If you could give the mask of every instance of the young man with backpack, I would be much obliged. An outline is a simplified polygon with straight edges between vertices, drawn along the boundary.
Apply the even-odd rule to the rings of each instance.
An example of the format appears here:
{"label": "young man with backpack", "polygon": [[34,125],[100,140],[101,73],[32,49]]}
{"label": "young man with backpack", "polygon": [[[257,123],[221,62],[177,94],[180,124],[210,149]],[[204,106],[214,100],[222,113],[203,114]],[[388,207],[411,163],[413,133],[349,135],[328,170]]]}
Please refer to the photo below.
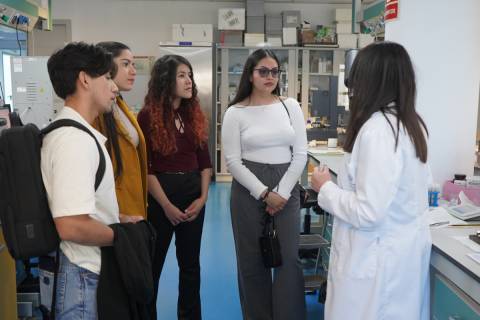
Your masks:
{"label": "young man with backpack", "polygon": [[[100,246],[112,246],[114,235],[113,231],[108,225],[119,222],[120,218],[115,191],[114,175],[109,155],[105,147],[106,138],[91,126],[97,117],[110,109],[115,100],[117,88],[113,81],[111,72],[115,67],[111,55],[98,47],[84,43],[71,43],[52,55],[48,61],[48,71],[54,90],[59,97],[65,100],[65,106],[59,113],[55,121],[62,119],[69,119],[77,122],[87,128],[89,133],[74,127],[61,127],[51,132],[43,138],[41,153],[41,171],[49,205],[60,240],[59,268],[57,278],[56,303],[55,311],[57,320],[68,319],[97,319],[96,294],[101,264]],[[98,166],[105,166],[103,171]]]}

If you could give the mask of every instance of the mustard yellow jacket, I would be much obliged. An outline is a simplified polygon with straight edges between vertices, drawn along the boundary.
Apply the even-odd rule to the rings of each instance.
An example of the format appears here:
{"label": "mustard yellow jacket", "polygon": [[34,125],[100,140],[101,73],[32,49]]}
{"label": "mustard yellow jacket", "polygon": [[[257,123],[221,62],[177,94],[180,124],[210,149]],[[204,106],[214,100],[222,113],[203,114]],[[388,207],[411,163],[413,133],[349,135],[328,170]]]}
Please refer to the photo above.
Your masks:
{"label": "mustard yellow jacket", "polygon": [[[147,159],[145,139],[141,129],[134,115],[129,109],[125,101],[118,97],[117,104],[126,115],[137,131],[139,138],[139,146],[135,147],[127,131],[119,119],[115,118],[118,135],[119,146],[123,167],[123,172],[121,176],[116,178],[116,192],[120,213],[132,216],[142,216],[146,218],[147,190]],[[101,115],[95,122],[94,127],[103,134],[106,135],[106,131],[104,119]],[[117,164],[115,159],[111,159],[115,173],[116,172]]]}

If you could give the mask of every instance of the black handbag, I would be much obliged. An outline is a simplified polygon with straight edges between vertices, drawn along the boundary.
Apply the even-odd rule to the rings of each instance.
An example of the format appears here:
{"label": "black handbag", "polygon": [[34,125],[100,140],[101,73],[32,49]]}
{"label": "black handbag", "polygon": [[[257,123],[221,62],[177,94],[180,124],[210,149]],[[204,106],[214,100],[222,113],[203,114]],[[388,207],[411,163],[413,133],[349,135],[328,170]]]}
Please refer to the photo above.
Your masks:
{"label": "black handbag", "polygon": [[262,235],[259,240],[263,262],[266,268],[273,268],[278,267],[282,265],[282,261],[281,250],[277,232],[276,233],[274,217],[267,214],[265,216],[265,222]]}

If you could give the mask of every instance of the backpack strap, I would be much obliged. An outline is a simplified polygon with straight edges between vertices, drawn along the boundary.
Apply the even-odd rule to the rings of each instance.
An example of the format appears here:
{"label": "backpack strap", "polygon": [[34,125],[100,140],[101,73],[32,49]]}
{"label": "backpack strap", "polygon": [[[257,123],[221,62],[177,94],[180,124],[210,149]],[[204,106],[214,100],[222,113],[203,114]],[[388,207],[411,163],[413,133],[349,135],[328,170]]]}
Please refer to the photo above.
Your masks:
{"label": "backpack strap", "polygon": [[53,122],[45,128],[41,130],[42,137],[53,131],[59,128],[64,127],[74,127],[85,132],[91,136],[94,140],[98,149],[100,158],[99,165],[96,173],[95,182],[95,190],[96,192],[102,180],[105,173],[106,167],[106,161],[105,156],[101,147],[98,141],[94,135],[89,129],[79,122],[71,119],[60,119]]}

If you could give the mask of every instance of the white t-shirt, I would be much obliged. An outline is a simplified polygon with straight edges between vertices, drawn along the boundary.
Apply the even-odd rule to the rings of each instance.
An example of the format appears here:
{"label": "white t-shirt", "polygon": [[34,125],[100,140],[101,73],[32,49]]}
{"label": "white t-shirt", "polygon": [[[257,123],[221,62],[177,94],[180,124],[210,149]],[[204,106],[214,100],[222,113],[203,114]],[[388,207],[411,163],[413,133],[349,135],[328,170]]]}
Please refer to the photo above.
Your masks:
{"label": "white t-shirt", "polygon": [[[107,225],[119,222],[119,211],[115,191],[115,184],[112,165],[109,155],[105,147],[106,138],[96,130],[78,113],[70,107],[65,106],[60,112],[56,119],[70,119],[78,121],[92,132],[102,147],[106,162],[106,170],[99,188],[95,191],[95,179],[100,157],[96,143],[90,135],[76,128],[70,127],[59,128],[44,137],[41,152],[41,166],[43,181],[46,189],[49,205],[54,218],[86,214],[93,218]],[[62,241],[60,245],[62,251],[72,263],[95,273],[100,274],[101,258],[100,247],[82,245],[67,241]]]}
{"label": "white t-shirt", "polygon": [[[307,143],[305,121],[302,111],[297,101],[291,97],[283,101],[288,109],[289,115],[281,102],[260,106],[247,106],[235,105],[228,108],[224,116],[222,128],[222,145],[228,169],[234,178],[241,184],[250,191],[251,195],[257,199],[267,188],[247,167],[242,164],[242,159],[260,163],[277,164],[290,163],[289,168],[280,181],[277,192],[285,199],[289,199],[292,189],[298,181],[305,167],[307,159]],[[292,153],[291,146],[293,147],[293,158]]]}

